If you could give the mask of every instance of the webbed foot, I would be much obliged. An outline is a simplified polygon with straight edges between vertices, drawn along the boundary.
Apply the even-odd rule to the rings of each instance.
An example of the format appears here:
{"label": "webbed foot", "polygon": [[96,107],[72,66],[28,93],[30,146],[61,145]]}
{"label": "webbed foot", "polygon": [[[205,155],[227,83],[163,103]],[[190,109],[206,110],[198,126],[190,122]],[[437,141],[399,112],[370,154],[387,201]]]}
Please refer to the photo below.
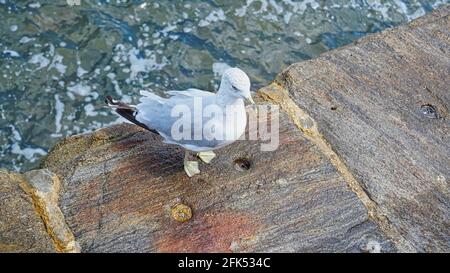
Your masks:
{"label": "webbed foot", "polygon": [[195,175],[200,173],[199,167],[199,163],[196,161],[189,160],[190,158],[190,154],[188,150],[185,151],[184,164],[184,169],[186,173],[189,177],[193,177]]}
{"label": "webbed foot", "polygon": [[184,164],[184,169],[186,173],[189,177],[193,177],[195,175],[200,173],[199,166],[198,162],[196,161],[185,161]]}
{"label": "webbed foot", "polygon": [[209,164],[216,156],[216,154],[212,151],[204,151],[206,152],[201,152],[197,153],[197,156],[205,163]]}

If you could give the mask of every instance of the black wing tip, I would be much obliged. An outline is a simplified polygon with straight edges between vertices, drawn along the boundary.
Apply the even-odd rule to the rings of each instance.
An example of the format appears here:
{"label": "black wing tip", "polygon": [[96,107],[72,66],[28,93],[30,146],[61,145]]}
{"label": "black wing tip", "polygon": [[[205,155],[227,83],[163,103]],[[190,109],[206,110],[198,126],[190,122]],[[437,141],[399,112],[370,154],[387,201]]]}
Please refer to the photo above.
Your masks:
{"label": "black wing tip", "polygon": [[136,120],[135,116],[136,112],[136,111],[129,106],[124,104],[119,101],[115,101],[109,94],[105,98],[105,103],[114,108],[116,113],[117,113],[124,118],[133,123],[149,131],[159,135],[159,133],[155,130],[150,128],[146,125]]}
{"label": "black wing tip", "polygon": [[109,105],[114,105],[114,101],[112,97],[113,96],[107,95],[105,98],[105,103]]}

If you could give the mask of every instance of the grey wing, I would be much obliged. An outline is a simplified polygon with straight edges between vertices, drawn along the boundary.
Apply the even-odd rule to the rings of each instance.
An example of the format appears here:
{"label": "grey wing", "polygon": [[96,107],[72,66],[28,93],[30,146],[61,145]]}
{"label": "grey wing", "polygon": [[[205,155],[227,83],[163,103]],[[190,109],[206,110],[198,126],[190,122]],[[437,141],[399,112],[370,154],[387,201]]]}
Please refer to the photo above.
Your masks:
{"label": "grey wing", "polygon": [[183,91],[178,91],[174,90],[165,92],[173,97],[170,98],[178,99],[176,98],[189,97],[206,97],[215,95],[214,93],[197,89],[193,88],[188,89]]}
{"label": "grey wing", "polygon": [[171,115],[172,103],[167,99],[146,91],[141,91],[140,94],[144,96],[140,98],[140,103],[136,106],[137,112],[136,116],[136,120],[155,130],[159,133],[163,135],[167,135],[170,131],[171,125],[173,122],[171,119]]}
{"label": "grey wing", "polygon": [[[176,121],[180,119],[180,115],[172,114],[172,110],[179,110],[184,112],[186,111],[190,111],[191,118],[194,114],[193,107],[195,98],[202,97],[204,105],[212,102],[215,98],[215,94],[213,93],[195,89],[189,89],[185,91],[172,91],[166,92],[172,97],[168,98],[163,98],[147,91],[141,91],[141,95],[144,95],[140,99],[140,103],[136,106],[137,110],[136,120],[157,131],[164,136],[170,137],[171,135],[172,126]],[[194,124],[191,124],[191,128],[195,128]],[[179,109],[174,109],[175,106],[180,107]]]}
{"label": "grey wing", "polygon": [[[200,90],[188,90],[186,91],[171,91],[167,92],[172,97],[168,98],[163,98],[148,92],[140,92],[144,97],[140,98],[141,103],[136,106],[137,110],[136,119],[140,122],[155,130],[164,137],[167,143],[175,143],[183,146],[188,145],[211,147],[217,146],[214,141],[196,140],[194,138],[195,133],[202,133],[203,124],[194,124],[200,120],[193,116],[200,114],[203,109],[194,109],[194,100],[201,97],[203,106],[215,103],[215,94],[213,93]],[[176,121],[178,127],[181,118],[188,114],[191,131],[190,134],[190,139],[181,139],[176,141],[172,137],[172,128]],[[203,123],[202,119],[199,121]]]}

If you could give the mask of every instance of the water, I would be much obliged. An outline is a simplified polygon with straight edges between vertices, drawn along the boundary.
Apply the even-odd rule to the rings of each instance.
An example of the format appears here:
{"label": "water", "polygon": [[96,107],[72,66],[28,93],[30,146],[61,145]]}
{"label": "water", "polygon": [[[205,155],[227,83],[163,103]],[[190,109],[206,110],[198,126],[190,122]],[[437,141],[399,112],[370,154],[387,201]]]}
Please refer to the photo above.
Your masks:
{"label": "water", "polygon": [[148,1],[104,0],[100,1],[72,0],[20,1],[0,0],[0,168],[24,171],[34,167],[55,143],[65,136],[86,132],[122,121],[103,106],[103,97],[107,94],[134,103],[139,90],[147,89],[160,93],[168,89],[183,89],[191,87],[214,90],[219,82],[221,71],[228,66],[237,66],[245,70],[251,77],[254,89],[268,83],[279,72],[291,63],[313,58],[324,52],[349,43],[365,35],[407,22],[427,13],[450,0],[345,0],[286,0],[282,1],[268,0]]}

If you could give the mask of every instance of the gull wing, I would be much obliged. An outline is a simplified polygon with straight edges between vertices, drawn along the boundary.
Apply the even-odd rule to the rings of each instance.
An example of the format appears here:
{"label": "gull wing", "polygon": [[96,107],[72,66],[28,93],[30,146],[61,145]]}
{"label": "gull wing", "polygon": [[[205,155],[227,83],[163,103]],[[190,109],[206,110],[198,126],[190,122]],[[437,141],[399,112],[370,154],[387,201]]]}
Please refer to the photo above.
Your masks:
{"label": "gull wing", "polygon": [[177,90],[167,91],[166,93],[173,97],[202,97],[214,95],[216,94],[208,91],[199,90],[201,89],[189,88],[191,89],[189,89],[182,91],[175,91]]}

